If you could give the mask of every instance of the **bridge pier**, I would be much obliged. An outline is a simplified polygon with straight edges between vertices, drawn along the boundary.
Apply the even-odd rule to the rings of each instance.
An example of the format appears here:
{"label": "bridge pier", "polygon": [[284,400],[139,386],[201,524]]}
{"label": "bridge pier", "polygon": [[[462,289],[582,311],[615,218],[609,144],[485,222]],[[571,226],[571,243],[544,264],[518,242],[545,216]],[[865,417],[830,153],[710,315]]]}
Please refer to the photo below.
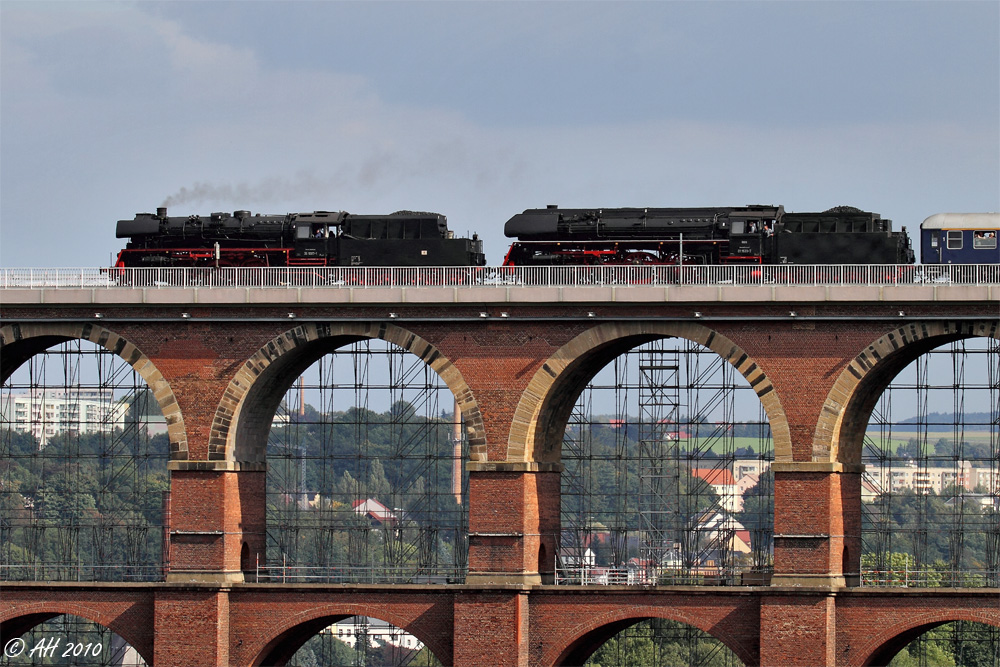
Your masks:
{"label": "bridge pier", "polygon": [[528,585],[554,582],[554,567],[559,526],[560,478],[558,464],[520,463],[469,463],[469,569],[467,580],[469,584],[505,584]]}
{"label": "bridge pier", "polygon": [[808,667],[834,667],[842,663],[837,661],[836,640],[836,600],[832,594],[814,591],[805,590],[764,596],[761,602],[760,631],[760,666],[767,667],[799,666]]}
{"label": "bridge pier", "polygon": [[167,547],[169,556],[166,580],[171,583],[199,583],[221,585],[244,581],[244,571],[252,570],[256,564],[263,564],[265,551],[265,474],[263,470],[234,470],[232,465],[219,462],[174,461],[169,464],[171,471],[171,500]]}
{"label": "bridge pier", "polygon": [[775,478],[774,571],[772,585],[838,588],[859,583],[861,541],[860,490],[862,466],[849,466],[839,463],[773,463],[772,468]]}
{"label": "bridge pier", "polygon": [[509,590],[486,589],[481,591],[470,591],[456,597],[454,608],[454,631],[455,643],[453,663],[454,667],[478,667],[484,665],[502,665],[514,667],[529,667],[529,596],[527,590],[518,590],[513,587]]}
{"label": "bridge pier", "polygon": [[189,665],[193,667],[226,667],[230,665],[230,625],[229,589],[212,586],[178,587],[157,591],[155,598],[154,621],[154,665]]}

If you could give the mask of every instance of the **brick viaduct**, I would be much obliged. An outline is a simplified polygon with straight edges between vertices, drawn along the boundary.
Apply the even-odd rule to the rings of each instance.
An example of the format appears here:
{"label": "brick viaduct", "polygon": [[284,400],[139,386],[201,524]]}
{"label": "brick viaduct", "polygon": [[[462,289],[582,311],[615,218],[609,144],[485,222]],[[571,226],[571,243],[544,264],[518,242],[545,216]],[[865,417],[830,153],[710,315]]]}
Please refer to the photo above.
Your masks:
{"label": "brick viaduct", "polygon": [[[62,612],[99,622],[121,635],[154,665],[282,665],[306,639],[331,622],[354,615],[376,616],[413,633],[446,665],[579,665],[605,640],[637,620],[657,617],[682,621],[716,636],[747,665],[882,665],[915,636],[943,622],[965,619],[1000,626],[1000,589],[859,589],[861,441],[874,403],[896,373],[915,358],[940,344],[971,337],[1000,337],[1000,288],[915,285],[891,287],[493,287],[366,289],[138,289],[2,290],[0,328],[3,380],[27,358],[60,341],[81,337],[125,358],[149,384],[168,421],[172,506],[169,576],[160,584],[3,583],[0,599],[0,629],[6,639]],[[555,539],[559,532],[560,441],[574,399],[600,367],[629,348],[666,335],[690,339],[717,352],[746,377],[766,409],[775,444],[775,574],[769,587],[603,587],[550,585]],[[265,444],[271,417],[287,386],[311,363],[333,348],[364,338],[381,338],[411,351],[433,367],[459,400],[471,444],[469,461],[469,575],[463,585],[289,585],[244,583],[240,551],[264,554]]]}

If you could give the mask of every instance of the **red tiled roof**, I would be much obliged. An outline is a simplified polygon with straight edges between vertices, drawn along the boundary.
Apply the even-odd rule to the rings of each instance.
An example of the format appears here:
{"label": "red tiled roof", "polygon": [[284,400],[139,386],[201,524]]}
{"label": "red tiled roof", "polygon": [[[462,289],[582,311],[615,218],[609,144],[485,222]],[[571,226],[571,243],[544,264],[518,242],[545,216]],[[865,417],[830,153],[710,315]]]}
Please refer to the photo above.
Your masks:
{"label": "red tiled roof", "polygon": [[692,470],[692,476],[700,478],[704,480],[709,484],[713,486],[730,485],[734,485],[735,481],[731,473],[728,469],[718,469],[696,468]]}

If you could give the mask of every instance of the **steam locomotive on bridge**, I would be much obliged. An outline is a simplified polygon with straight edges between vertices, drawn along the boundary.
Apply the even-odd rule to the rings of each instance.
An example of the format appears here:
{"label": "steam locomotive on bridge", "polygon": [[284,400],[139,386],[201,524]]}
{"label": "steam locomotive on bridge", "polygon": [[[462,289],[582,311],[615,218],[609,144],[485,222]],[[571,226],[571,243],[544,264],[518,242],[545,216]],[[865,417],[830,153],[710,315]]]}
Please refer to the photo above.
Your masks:
{"label": "steam locomotive on bridge", "polygon": [[322,211],[281,215],[253,215],[247,210],[201,216],[171,217],[162,206],[156,214],[140,213],[132,220],[118,220],[116,237],[131,239],[117,257],[116,267],[175,267],[396,266],[481,266],[485,264],[482,241],[475,235],[471,238],[456,238],[448,228],[445,216],[435,213],[401,211],[386,215],[362,215]]}
{"label": "steam locomotive on bridge", "polygon": [[820,213],[785,213],[783,206],[761,206],[706,208],[656,208],[562,209],[552,206],[542,209],[530,209],[512,217],[505,225],[505,235],[519,239],[510,246],[505,265],[598,264],[695,265],[702,264],[908,264],[915,260],[906,231],[893,232],[891,220],[851,207],[839,207]]}
{"label": "steam locomotive on bridge", "polygon": [[[798,264],[912,264],[915,256],[905,227],[893,232],[892,221],[873,213],[846,206],[813,213],[789,213],[781,206],[758,205],[742,207],[689,208],[529,209],[508,219],[504,234],[515,239],[505,257],[504,266]],[[117,237],[130,239],[117,258],[116,267],[395,266],[484,266],[483,242],[474,234],[471,238],[457,237],[449,230],[445,216],[435,213],[403,211],[385,215],[362,215],[324,211],[278,215],[254,215],[244,210],[200,216],[170,217],[164,207],[155,214],[143,213],[117,223]],[[927,219],[921,227],[923,263],[999,263],[1000,214],[938,214]]]}

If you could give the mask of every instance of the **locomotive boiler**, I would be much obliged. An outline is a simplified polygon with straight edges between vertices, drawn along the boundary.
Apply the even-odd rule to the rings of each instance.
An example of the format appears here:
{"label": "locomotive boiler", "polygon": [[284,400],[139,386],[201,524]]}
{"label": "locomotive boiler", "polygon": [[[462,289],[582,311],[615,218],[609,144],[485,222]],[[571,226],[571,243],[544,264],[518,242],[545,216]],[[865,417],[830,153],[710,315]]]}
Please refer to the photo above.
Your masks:
{"label": "locomotive boiler", "polygon": [[385,215],[357,215],[344,212],[321,211],[280,215],[252,214],[245,210],[201,216],[168,216],[166,208],[158,208],[156,214],[140,213],[132,220],[118,220],[116,237],[130,239],[116,260],[116,267],[223,267],[348,266],[479,266],[486,264],[482,243],[475,234],[472,238],[456,238],[448,228],[446,217],[436,213],[401,211]]}
{"label": "locomotive boiler", "polygon": [[892,232],[892,223],[878,214],[841,206],[818,213],[787,213],[782,206],[755,205],[742,207],[671,208],[561,209],[555,206],[527,210],[510,218],[505,225],[505,236],[516,238],[503,262],[507,266],[544,265],[582,265],[815,264],[911,264],[915,257],[905,230]]}

